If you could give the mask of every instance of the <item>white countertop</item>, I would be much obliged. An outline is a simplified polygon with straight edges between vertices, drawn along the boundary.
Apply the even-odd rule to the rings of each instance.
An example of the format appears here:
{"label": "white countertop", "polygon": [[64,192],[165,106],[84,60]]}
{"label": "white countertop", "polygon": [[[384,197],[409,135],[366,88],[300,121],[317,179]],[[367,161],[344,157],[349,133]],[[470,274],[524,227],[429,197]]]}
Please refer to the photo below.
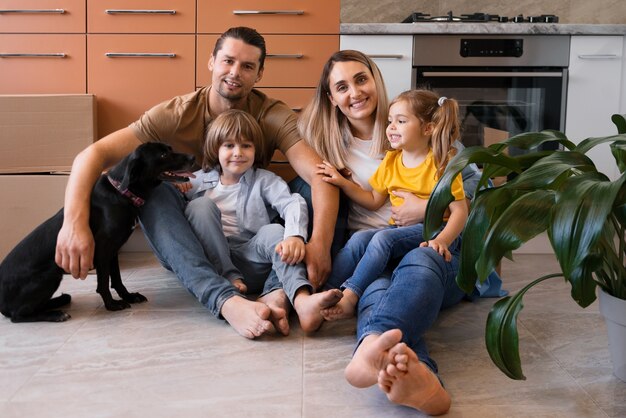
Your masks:
{"label": "white countertop", "polygon": [[492,22],[488,23],[429,22],[420,22],[418,23],[345,23],[340,25],[340,31],[341,35],[354,34],[392,35],[403,34],[511,34],[539,35],[543,34],[564,35],[626,35],[626,24],[585,24],[515,23],[511,22],[503,23]]}

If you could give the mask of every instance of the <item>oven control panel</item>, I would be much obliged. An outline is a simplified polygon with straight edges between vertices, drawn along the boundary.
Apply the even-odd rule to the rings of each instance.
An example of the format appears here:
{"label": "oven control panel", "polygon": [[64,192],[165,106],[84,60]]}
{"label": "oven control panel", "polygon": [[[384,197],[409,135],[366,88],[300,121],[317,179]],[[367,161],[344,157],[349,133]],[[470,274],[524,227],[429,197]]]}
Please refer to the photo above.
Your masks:
{"label": "oven control panel", "polygon": [[523,54],[523,39],[505,39],[483,38],[481,39],[461,39],[460,44],[460,55],[463,57],[521,57]]}

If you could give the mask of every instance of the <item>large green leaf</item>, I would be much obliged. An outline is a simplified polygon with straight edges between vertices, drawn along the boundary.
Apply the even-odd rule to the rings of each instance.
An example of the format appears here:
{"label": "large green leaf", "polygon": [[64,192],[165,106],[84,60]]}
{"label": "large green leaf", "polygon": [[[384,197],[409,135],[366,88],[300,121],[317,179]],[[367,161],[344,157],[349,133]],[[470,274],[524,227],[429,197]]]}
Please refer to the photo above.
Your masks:
{"label": "large green leaf", "polygon": [[516,295],[506,297],[495,303],[490,312],[487,319],[485,337],[486,346],[489,354],[492,360],[500,370],[512,379],[519,380],[525,380],[526,378],[523,374],[521,366],[521,362],[519,354],[519,338],[517,328],[517,318],[523,306],[522,300],[525,293],[531,288],[540,282],[551,278],[561,276],[561,274],[550,274],[537,279],[522,289]]}
{"label": "large green leaf", "polygon": [[611,182],[603,175],[599,173],[584,173],[568,179],[563,183],[557,194],[549,236],[564,275],[571,284],[572,288],[572,297],[580,306],[585,307],[592,303],[595,299],[595,282],[592,275],[598,266],[598,258],[602,256],[597,244],[600,237],[614,208],[615,200],[626,179],[625,173],[618,180]]}
{"label": "large green leaf", "polygon": [[522,133],[509,138],[503,141],[504,144],[518,148],[525,149],[533,149],[546,142],[551,141],[555,141],[561,144],[567,149],[572,149],[576,146],[572,142],[568,140],[564,134],[558,131],[550,130],[545,130],[540,132],[536,132]]}
{"label": "large green leaf", "polygon": [[550,213],[554,203],[554,192],[549,190],[538,190],[522,195],[511,203],[492,226],[482,246],[483,250],[476,264],[477,277],[485,277],[494,269],[505,254],[517,249],[523,244],[548,228],[550,220]]}
{"label": "large green leaf", "polygon": [[477,278],[483,283],[487,276],[482,277],[478,277],[476,270],[475,264],[482,252],[485,237],[489,227],[501,214],[510,204],[516,197],[514,191],[500,188],[491,188],[480,190],[476,195],[463,234],[460,259],[459,271],[456,280],[460,288],[469,294],[474,290]]}
{"label": "large green leaf", "polygon": [[[482,164],[487,163],[507,167],[512,171],[520,171],[519,163],[515,159],[500,153],[495,149],[479,147],[468,147],[463,150],[454,157],[448,164],[443,174],[434,189],[428,202],[426,212],[424,224],[424,239],[430,239],[442,225],[444,214],[449,204],[455,199],[451,193],[451,184],[455,177],[468,165],[472,163],[477,163]],[[478,185],[486,183],[485,174]]]}
{"label": "large green leaf", "polygon": [[611,151],[615,159],[620,172],[623,173],[626,169],[626,143],[620,142],[616,142],[611,144],[610,145]]}
{"label": "large green leaf", "polygon": [[617,135],[608,136],[604,137],[588,138],[582,141],[578,144],[574,150],[584,154],[594,147],[603,143],[612,142],[618,142],[622,143],[626,142],[626,134],[619,134]]}

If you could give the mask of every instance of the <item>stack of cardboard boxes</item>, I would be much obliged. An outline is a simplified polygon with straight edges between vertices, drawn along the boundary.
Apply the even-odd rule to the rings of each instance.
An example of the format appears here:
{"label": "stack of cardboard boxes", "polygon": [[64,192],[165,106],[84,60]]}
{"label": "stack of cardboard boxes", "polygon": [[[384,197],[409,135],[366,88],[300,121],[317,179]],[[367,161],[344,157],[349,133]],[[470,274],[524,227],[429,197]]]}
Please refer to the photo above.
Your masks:
{"label": "stack of cardboard boxes", "polygon": [[0,200],[0,261],[25,236],[35,227],[58,211],[63,206],[64,194],[72,163],[76,155],[87,146],[96,140],[96,101],[94,95],[0,95],[0,189],[2,196]]}

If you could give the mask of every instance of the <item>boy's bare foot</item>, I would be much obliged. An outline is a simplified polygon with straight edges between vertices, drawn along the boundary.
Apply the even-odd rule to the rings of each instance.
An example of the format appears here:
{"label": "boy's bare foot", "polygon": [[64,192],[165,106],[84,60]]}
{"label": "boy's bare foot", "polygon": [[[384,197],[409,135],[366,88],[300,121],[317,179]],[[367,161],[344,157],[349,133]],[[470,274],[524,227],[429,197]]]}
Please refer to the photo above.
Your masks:
{"label": "boy's bare foot", "polygon": [[300,324],[303,331],[308,332],[316,331],[322,324],[324,319],[321,314],[321,310],[335,305],[343,296],[342,292],[338,289],[332,289],[318,293],[310,294],[308,288],[302,288],[297,291],[294,301],[294,307],[298,315]]}
{"label": "boy's bare foot", "polygon": [[270,316],[270,320],[278,331],[285,336],[289,334],[289,323],[288,318],[290,306],[287,296],[283,289],[277,289],[258,298],[258,301],[263,303],[268,306],[271,312]]}
{"label": "boy's bare foot", "polygon": [[343,298],[335,305],[321,310],[321,314],[324,319],[329,321],[333,321],[342,319],[346,319],[354,317],[359,298],[355,293],[348,289],[343,290]]}
{"label": "boy's bare foot", "polygon": [[384,368],[379,371],[378,382],[379,387],[384,391],[391,402],[416,409],[430,415],[440,415],[445,413],[449,410],[451,402],[450,396],[443,387],[435,374],[424,363],[420,362],[416,353],[403,343],[399,343],[389,351],[392,355],[390,363]]}
{"label": "boy's bare foot", "polygon": [[379,371],[387,367],[391,360],[392,354],[388,351],[400,342],[402,337],[402,332],[397,329],[393,329],[381,334],[371,334],[365,337],[355,352],[352,359],[345,370],[345,376],[347,381],[353,386],[363,388],[371,386],[377,383]]}
{"label": "boy's bare foot", "polygon": [[245,294],[247,291],[247,287],[241,278],[239,278],[232,280],[231,283],[241,294]]}
{"label": "boy's bare foot", "polygon": [[271,314],[270,308],[263,303],[249,300],[239,296],[233,296],[225,301],[221,309],[221,314],[238,333],[246,338],[253,339],[260,336],[269,331],[273,330],[273,326],[269,319]]}

